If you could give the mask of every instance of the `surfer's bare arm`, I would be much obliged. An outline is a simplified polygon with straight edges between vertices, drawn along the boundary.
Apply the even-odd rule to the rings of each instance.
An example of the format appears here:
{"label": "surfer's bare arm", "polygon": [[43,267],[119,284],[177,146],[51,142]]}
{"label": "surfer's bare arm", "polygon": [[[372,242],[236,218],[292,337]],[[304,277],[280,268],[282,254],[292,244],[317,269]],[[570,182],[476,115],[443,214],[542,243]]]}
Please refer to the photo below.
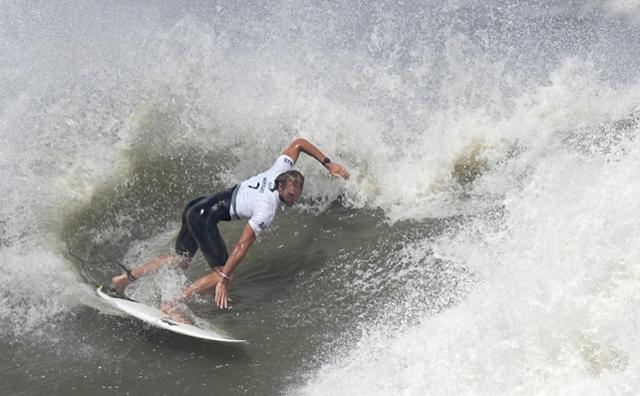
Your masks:
{"label": "surfer's bare arm", "polygon": [[224,266],[221,271],[220,278],[215,290],[215,304],[220,308],[226,309],[228,306],[229,295],[228,290],[228,283],[230,282],[230,278],[235,268],[240,262],[243,259],[251,245],[255,242],[256,238],[255,232],[248,223],[245,226],[239,239],[234,246]]}
{"label": "surfer's bare arm", "polygon": [[294,163],[296,162],[301,151],[314,158],[327,168],[331,175],[344,177],[342,178],[347,179],[351,176],[346,169],[341,165],[331,161],[314,145],[305,139],[297,138],[285,149],[283,153],[293,159]]}

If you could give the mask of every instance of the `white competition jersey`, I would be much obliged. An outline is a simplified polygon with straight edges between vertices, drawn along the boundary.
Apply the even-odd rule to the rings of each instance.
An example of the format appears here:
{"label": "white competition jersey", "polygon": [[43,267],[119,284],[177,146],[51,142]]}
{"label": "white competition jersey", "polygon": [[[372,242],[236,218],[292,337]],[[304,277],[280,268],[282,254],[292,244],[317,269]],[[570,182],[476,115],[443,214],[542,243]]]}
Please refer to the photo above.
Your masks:
{"label": "white competition jersey", "polygon": [[275,162],[270,169],[244,181],[237,187],[233,194],[230,214],[232,218],[241,219],[247,219],[256,236],[260,235],[271,223],[275,217],[280,201],[277,189],[275,189],[275,180],[278,175],[292,169],[294,163],[293,159],[286,155],[281,155]]}

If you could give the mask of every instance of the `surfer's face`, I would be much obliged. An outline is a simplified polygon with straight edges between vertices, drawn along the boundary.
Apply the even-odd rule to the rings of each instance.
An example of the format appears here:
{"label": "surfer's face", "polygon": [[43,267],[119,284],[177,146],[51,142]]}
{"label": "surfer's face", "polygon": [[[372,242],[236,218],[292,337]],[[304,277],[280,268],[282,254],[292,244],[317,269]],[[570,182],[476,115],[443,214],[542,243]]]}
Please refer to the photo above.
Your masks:
{"label": "surfer's face", "polygon": [[280,186],[278,189],[280,200],[285,203],[289,207],[296,203],[302,193],[302,189],[296,187],[293,183],[289,182],[284,187]]}

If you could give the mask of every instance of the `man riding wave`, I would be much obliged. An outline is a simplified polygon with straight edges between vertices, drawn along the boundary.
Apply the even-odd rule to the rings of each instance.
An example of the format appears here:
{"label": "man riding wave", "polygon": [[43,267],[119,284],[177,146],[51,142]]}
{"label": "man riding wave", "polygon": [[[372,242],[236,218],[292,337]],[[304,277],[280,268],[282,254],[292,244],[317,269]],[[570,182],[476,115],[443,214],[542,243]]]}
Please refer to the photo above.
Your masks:
{"label": "man riding wave", "polygon": [[[349,174],[344,167],[330,160],[315,146],[307,140],[299,138],[293,141],[277,159],[270,169],[250,178],[231,188],[209,196],[199,197],[189,202],[182,213],[182,222],[175,246],[175,254],[158,257],[145,263],[137,268],[112,278],[112,283],[117,292],[123,293],[129,282],[151,273],[166,265],[177,265],[185,270],[198,250],[201,250],[207,262],[211,268],[211,272],[201,277],[186,287],[172,300],[162,304],[160,309],[174,320],[182,322],[188,321],[179,310],[179,304],[183,303],[195,295],[207,294],[215,290],[215,304],[223,310],[229,307],[229,294],[228,287],[233,278],[233,272],[257,237],[265,231],[274,219],[281,202],[290,207],[301,197],[304,185],[304,176],[296,170],[292,169],[301,151],[317,160],[334,176],[340,176],[348,180]],[[218,221],[248,220],[240,236],[229,254],[217,226]]]}

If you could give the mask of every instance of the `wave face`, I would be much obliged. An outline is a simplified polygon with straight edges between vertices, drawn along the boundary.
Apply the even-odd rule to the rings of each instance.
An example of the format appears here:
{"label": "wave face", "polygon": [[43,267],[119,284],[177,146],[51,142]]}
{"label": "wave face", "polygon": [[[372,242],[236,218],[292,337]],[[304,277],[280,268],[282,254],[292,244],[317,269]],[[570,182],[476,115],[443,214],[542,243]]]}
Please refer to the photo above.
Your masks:
{"label": "wave face", "polygon": [[[445,2],[331,2],[296,1],[224,3],[114,4],[77,2],[37,5],[8,1],[0,12],[0,132],[4,143],[0,148],[0,321],[0,336],[6,345],[34,343],[47,350],[69,348],[68,322],[101,333],[83,322],[86,305],[102,309],[93,296],[92,284],[106,282],[114,272],[109,259],[131,264],[167,250],[178,224],[177,214],[188,199],[229,186],[269,166],[277,154],[296,137],[305,137],[353,173],[349,182],[332,179],[314,161],[302,157],[297,166],[307,177],[303,204],[284,218],[240,271],[256,295],[246,291],[247,313],[256,305],[271,313],[266,327],[296,331],[301,341],[289,345],[286,332],[271,334],[271,343],[300,352],[278,352],[256,342],[258,364],[233,361],[223,363],[255,370],[255,378],[231,377],[254,385],[215,384],[233,389],[268,389],[295,394],[455,394],[638,393],[640,267],[638,202],[640,159],[639,9],[628,2],[493,1],[482,3],[462,0]],[[274,359],[284,365],[274,375],[261,377],[260,368]],[[83,359],[95,352],[89,340],[80,350]],[[277,246],[288,246],[291,257],[282,255]],[[285,297],[294,306],[278,308]]]}

